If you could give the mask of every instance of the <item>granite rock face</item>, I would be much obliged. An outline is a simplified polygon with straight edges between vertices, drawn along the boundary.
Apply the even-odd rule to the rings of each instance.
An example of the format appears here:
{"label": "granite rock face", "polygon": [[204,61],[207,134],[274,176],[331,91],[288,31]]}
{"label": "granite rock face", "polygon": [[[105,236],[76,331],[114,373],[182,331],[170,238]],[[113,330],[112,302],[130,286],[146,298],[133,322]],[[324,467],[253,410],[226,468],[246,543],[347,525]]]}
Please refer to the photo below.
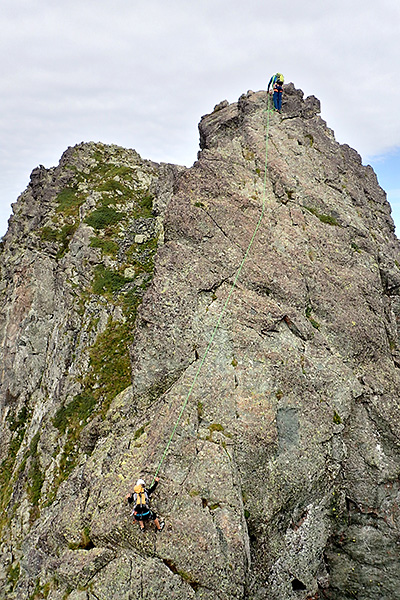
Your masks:
{"label": "granite rock face", "polygon": [[[400,586],[399,537],[400,531],[399,356],[400,283],[399,246],[386,197],[373,172],[350,147],[338,144],[320,116],[319,101],[286,84],[282,114],[268,113],[266,92],[248,92],[235,103],[222,102],[200,120],[200,153],[192,168],[152,163],[131,150],[91,143],[68,149],[55,169],[36,168],[27,189],[18,200],[0,253],[1,424],[0,450],[1,526],[0,597],[25,600],[164,599],[393,600]],[[142,535],[124,500],[139,475],[150,484],[157,471],[161,479],[151,504],[167,524],[160,534],[150,522]]]}

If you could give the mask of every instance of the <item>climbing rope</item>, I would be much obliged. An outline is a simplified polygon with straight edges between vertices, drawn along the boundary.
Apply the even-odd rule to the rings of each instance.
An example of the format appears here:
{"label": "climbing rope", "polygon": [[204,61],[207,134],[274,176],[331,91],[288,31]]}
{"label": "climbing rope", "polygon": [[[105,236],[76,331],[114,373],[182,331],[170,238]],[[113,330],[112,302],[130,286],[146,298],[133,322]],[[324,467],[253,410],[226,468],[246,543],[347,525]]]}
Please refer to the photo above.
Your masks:
{"label": "climbing rope", "polygon": [[212,344],[228,305],[231,297],[235,289],[238,280],[262,221],[265,213],[267,177],[268,151],[270,110],[270,95],[267,93],[267,107],[266,111],[267,115],[266,128],[265,158],[262,207],[261,213],[246,251],[236,274],[228,295],[225,301],[221,312],[213,331],[206,349],[200,362],[195,374],[191,385],[181,408],[179,415],[171,434],[155,473],[152,484],[153,484],[159,472],[167,454],[186,407],[204,363],[210,351]]}

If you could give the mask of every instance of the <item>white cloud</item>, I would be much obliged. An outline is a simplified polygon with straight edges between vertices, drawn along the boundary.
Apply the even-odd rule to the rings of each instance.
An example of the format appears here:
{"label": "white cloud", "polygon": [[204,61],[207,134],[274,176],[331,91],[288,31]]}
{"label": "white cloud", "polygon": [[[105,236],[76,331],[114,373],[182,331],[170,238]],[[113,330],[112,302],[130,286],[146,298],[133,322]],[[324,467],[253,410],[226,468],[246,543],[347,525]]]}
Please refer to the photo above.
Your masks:
{"label": "white cloud", "polygon": [[135,0],[60,0],[56,3],[43,0],[3,0],[0,21],[1,30],[0,51],[4,58],[0,98],[0,235],[4,232],[10,204],[26,185],[28,173],[38,164],[54,165],[68,145],[92,139],[134,147],[146,158],[189,164],[195,160],[197,149],[197,123],[202,115],[223,99],[234,101],[248,89],[263,89],[272,73],[279,70],[307,94],[314,94],[321,100],[323,117],[334,130],[339,141],[349,143],[365,157],[380,154],[400,145],[400,82],[398,76],[400,5],[397,0],[383,0],[378,5],[359,0],[327,0],[323,5],[315,0],[282,0],[278,3],[261,0],[200,0],[189,5],[186,0],[149,0],[142,2]]}

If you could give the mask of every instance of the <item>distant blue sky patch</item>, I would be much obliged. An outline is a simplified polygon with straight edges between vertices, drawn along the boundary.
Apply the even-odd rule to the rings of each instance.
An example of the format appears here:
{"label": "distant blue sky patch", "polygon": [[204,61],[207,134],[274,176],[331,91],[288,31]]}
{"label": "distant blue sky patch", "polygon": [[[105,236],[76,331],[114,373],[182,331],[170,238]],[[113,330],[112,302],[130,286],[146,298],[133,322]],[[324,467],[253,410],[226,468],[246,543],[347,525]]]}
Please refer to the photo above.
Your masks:
{"label": "distant blue sky patch", "polygon": [[398,237],[400,234],[400,148],[395,151],[381,156],[374,157],[368,161],[376,172],[380,186],[386,191],[388,200],[392,208],[392,216],[396,226],[396,233]]}

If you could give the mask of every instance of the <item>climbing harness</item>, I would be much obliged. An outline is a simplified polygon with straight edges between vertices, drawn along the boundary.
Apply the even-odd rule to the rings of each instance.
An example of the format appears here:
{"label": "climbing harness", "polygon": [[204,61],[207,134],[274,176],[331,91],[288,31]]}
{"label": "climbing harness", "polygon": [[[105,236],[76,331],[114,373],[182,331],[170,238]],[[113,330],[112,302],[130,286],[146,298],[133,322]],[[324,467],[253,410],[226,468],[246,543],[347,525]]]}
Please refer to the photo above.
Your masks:
{"label": "climbing harness", "polygon": [[186,407],[204,363],[208,355],[215,337],[232,295],[235,289],[238,280],[262,221],[265,213],[267,177],[268,152],[269,132],[269,123],[271,110],[270,107],[270,96],[267,92],[267,107],[266,111],[267,115],[266,128],[265,158],[262,207],[261,213],[248,246],[236,274],[230,290],[222,308],[222,310],[215,326],[206,349],[202,357],[188,392],[182,406],[177,420],[171,434],[153,478],[153,484],[159,472],[167,454]]}

